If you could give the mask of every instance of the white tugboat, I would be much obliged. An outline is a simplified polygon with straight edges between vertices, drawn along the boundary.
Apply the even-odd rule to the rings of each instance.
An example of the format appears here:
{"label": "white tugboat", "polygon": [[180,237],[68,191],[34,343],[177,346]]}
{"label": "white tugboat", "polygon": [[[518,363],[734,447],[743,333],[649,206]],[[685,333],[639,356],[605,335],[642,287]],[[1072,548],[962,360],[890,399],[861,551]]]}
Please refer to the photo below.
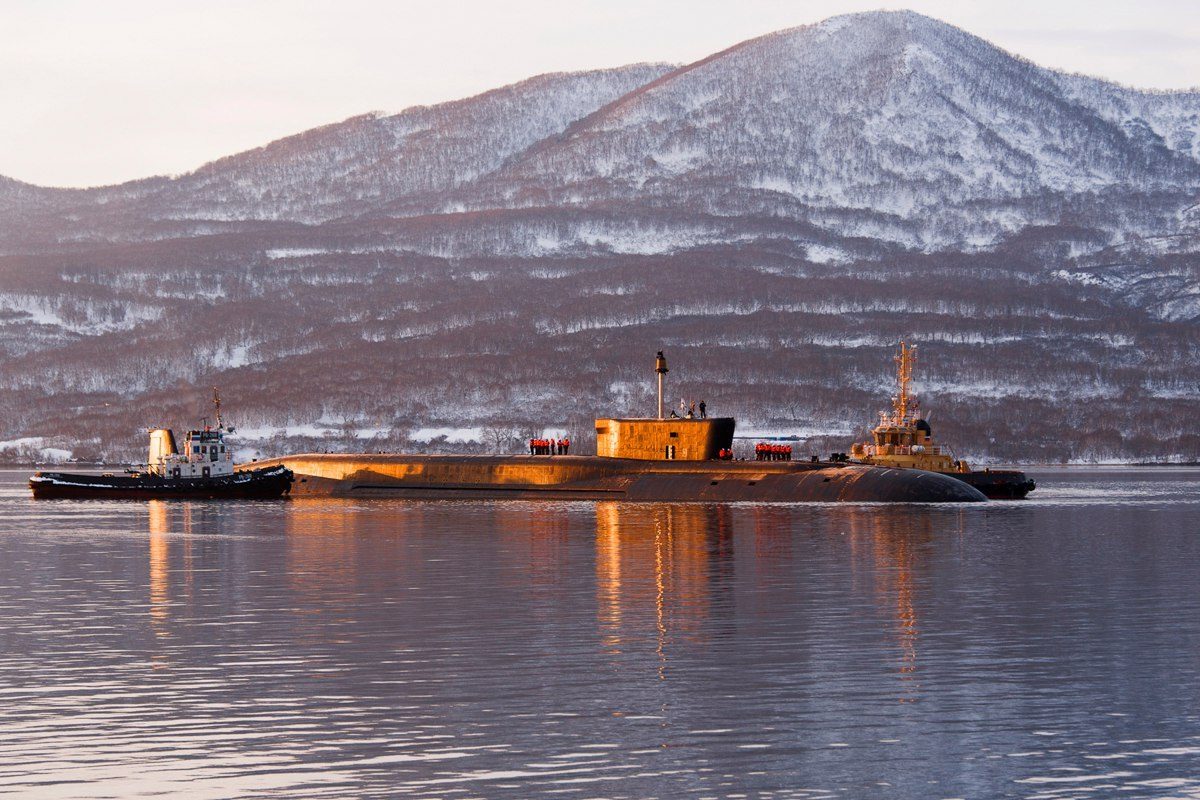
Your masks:
{"label": "white tugboat", "polygon": [[277,498],[289,492],[293,472],[282,466],[237,469],[234,464],[232,449],[225,441],[226,428],[221,417],[219,394],[214,390],[217,426],[187,431],[182,452],[177,446],[173,432],[169,429],[155,429],[150,432],[148,461],[145,469],[120,475],[111,473],[99,474],[39,472],[30,478],[29,484],[35,498],[213,498]]}

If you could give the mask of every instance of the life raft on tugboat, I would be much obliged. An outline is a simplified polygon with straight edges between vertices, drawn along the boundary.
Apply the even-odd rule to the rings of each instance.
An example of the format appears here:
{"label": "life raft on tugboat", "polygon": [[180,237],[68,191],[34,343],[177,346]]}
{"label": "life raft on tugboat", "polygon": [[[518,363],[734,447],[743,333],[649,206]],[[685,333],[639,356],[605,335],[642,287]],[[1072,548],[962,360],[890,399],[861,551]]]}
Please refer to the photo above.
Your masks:
{"label": "life raft on tugboat", "polygon": [[28,481],[34,498],[117,499],[277,499],[290,491],[293,479],[291,470],[281,465],[258,468],[234,465],[232,449],[225,442],[226,429],[221,420],[219,395],[213,393],[217,412],[217,426],[188,431],[182,452],[178,449],[173,432],[169,429],[150,430],[149,456],[145,470],[130,470],[123,474],[108,473],[100,474],[37,471]]}

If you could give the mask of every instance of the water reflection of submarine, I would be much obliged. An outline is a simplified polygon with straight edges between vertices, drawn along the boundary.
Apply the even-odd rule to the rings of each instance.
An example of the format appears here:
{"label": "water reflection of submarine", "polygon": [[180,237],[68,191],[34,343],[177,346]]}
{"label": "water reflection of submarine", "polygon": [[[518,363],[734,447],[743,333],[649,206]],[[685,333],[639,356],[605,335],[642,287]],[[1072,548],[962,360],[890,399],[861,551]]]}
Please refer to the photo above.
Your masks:
{"label": "water reflection of submarine", "polygon": [[733,447],[734,418],[662,418],[662,379],[667,370],[665,359],[659,352],[655,369],[659,392],[658,418],[603,418],[595,420],[596,454],[580,456],[494,455],[305,454],[256,463],[259,469],[283,464],[295,474],[292,496],[316,495],[404,497],[418,499],[532,499],[652,501],[972,502],[985,500],[979,491],[953,478],[924,471],[835,462],[733,461],[719,457]]}

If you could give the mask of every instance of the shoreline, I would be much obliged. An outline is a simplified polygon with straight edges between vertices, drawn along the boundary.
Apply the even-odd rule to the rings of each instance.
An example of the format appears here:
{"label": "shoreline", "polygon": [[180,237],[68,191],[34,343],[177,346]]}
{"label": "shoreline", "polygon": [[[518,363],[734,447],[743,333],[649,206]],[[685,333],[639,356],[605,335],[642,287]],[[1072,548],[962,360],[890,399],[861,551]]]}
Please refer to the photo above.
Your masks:
{"label": "shoreline", "polygon": [[[1174,468],[1200,468],[1200,461],[1161,462],[1080,462],[1058,463],[1036,462],[1006,462],[976,465],[976,469],[1057,469]],[[69,470],[73,469],[90,470],[119,471],[145,465],[129,463],[113,464],[93,462],[0,462],[0,470]],[[460,455],[474,457],[481,455],[489,456],[494,454],[395,453],[381,455],[405,456]],[[280,456],[273,459],[261,458],[254,462],[240,462],[239,466],[271,460],[283,460],[289,456]],[[759,463],[749,459],[724,463]],[[368,455],[354,453],[336,454],[327,455]]]}

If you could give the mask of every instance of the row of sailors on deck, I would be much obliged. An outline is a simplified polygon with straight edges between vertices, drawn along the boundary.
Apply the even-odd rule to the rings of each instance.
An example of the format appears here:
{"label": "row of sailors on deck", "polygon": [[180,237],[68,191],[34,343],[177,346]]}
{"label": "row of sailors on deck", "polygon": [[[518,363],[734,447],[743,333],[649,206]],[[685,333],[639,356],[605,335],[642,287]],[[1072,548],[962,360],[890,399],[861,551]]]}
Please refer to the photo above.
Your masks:
{"label": "row of sailors on deck", "polygon": [[533,438],[529,440],[530,455],[564,455],[568,454],[570,443],[569,438],[558,439],[550,438]]}
{"label": "row of sailors on deck", "polygon": [[790,461],[792,458],[792,447],[788,445],[768,443],[760,443],[755,445],[755,461]]}

